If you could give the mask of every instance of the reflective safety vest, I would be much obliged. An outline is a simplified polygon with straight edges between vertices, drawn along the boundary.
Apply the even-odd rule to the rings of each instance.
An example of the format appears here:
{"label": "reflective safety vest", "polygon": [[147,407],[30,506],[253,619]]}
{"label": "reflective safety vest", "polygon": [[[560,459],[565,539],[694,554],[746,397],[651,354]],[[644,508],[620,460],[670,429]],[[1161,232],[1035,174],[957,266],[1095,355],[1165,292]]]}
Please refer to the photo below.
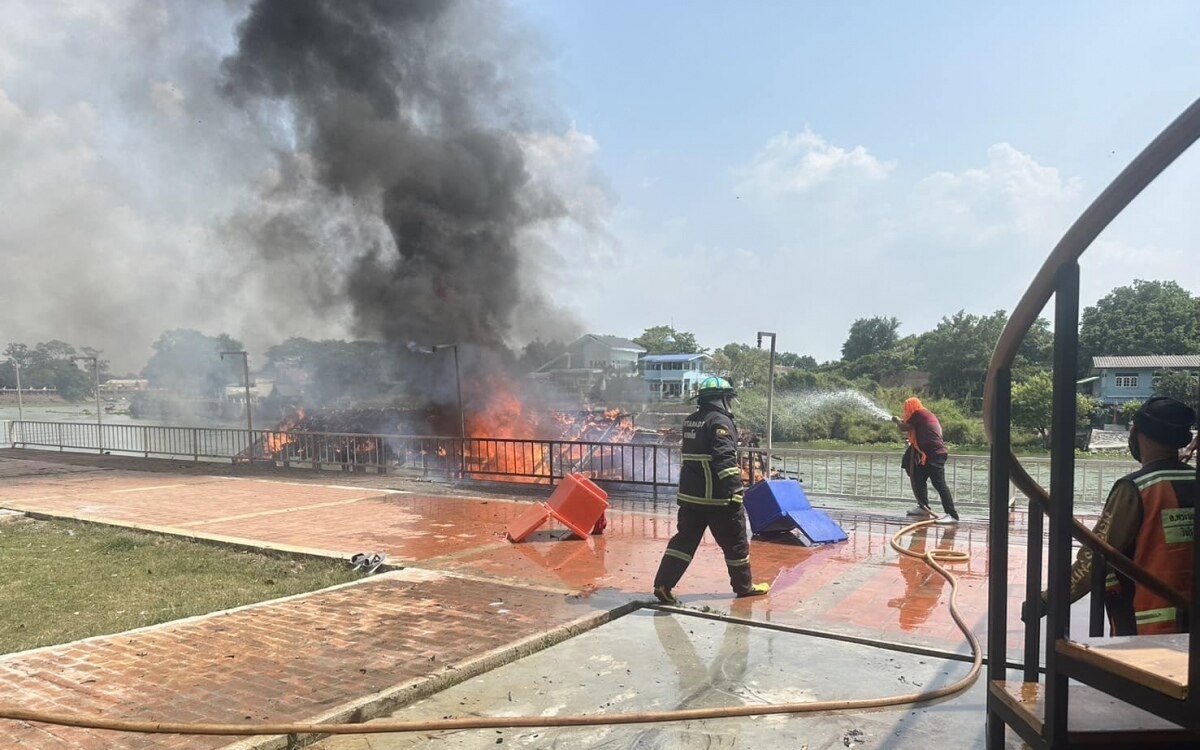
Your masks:
{"label": "reflective safety vest", "polygon": [[[1124,479],[1134,482],[1141,502],[1142,518],[1131,560],[1181,594],[1190,598],[1193,575],[1193,523],[1196,493],[1196,470],[1183,462],[1172,461],[1155,464]],[[1115,635],[1140,635],[1178,633],[1176,607],[1144,587],[1140,587],[1121,573],[1110,569],[1107,584],[1107,596],[1111,624]]]}
{"label": "reflective safety vest", "polygon": [[724,411],[710,404],[704,404],[683,423],[682,457],[677,498],[680,503],[710,506],[721,506],[741,501],[742,482],[741,469],[737,462],[737,431],[733,419]]}

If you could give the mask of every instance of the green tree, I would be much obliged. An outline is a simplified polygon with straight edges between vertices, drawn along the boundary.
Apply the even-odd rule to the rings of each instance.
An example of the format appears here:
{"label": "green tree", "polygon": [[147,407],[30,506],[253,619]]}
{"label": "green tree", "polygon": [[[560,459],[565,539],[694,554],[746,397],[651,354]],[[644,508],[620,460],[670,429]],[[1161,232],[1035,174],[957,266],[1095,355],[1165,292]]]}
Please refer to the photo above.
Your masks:
{"label": "green tree", "polygon": [[783,366],[796,368],[801,370],[810,371],[817,369],[818,365],[817,361],[811,355],[800,355],[790,352],[786,352],[777,355],[777,362]]}
{"label": "green tree", "polygon": [[632,340],[647,350],[647,355],[707,353],[708,349],[699,347],[693,333],[677,331],[673,327],[660,325],[645,329],[642,335]]}
{"label": "green tree", "polygon": [[885,351],[895,346],[899,339],[897,332],[900,324],[898,318],[877,316],[855,320],[850,328],[848,337],[842,348],[843,361],[850,362],[865,356]]}
{"label": "green tree", "polygon": [[915,353],[918,368],[930,372],[930,386],[939,395],[960,399],[969,399],[981,395],[988,363],[1007,317],[1004,311],[998,311],[989,316],[978,316],[960,311],[953,316],[942,319],[935,329],[924,334],[917,343]]}
{"label": "green tree", "polygon": [[850,362],[841,362],[841,371],[849,378],[866,378],[878,385],[887,377],[902,372],[916,369],[915,348],[918,338],[914,336],[908,336],[889,349],[862,356]]}
{"label": "green tree", "polygon": [[[1046,372],[1039,372],[1023,382],[1014,385],[1012,391],[1012,423],[1016,427],[1037,432],[1042,437],[1044,445],[1048,445],[1051,433],[1053,406],[1053,382],[1051,374]],[[1076,394],[1076,427],[1078,431],[1088,430],[1100,406],[1097,400],[1085,394]]]}
{"label": "green tree", "polygon": [[1153,281],[1135,280],[1133,285],[1116,288],[1092,306],[1084,309],[1081,317],[1080,342],[1083,369],[1089,368],[1093,356],[1136,355],[1176,355],[1200,353],[1200,296],[1194,296],[1173,281]]}
{"label": "green tree", "polygon": [[[94,376],[89,362],[85,365],[75,359],[79,354],[74,346],[58,340],[37,343],[32,349],[23,344],[13,343],[6,348],[5,353],[8,357],[3,366],[3,384],[10,387],[15,386],[14,361],[21,367],[21,384],[23,388],[56,388],[60,397],[70,401],[78,401],[91,397],[94,392]],[[109,364],[102,359],[98,359],[102,381]],[[84,355],[100,355],[95,349],[83,348]]]}
{"label": "green tree", "polygon": [[1155,395],[1159,395],[1171,397],[1190,405],[1195,409],[1199,406],[1198,401],[1197,378],[1196,374],[1183,371],[1164,371],[1156,374],[1154,387]]}
{"label": "green tree", "polygon": [[757,386],[766,384],[769,370],[769,351],[738,343],[730,343],[715,351],[709,366],[714,372],[728,379],[737,387],[748,382]]}
{"label": "green tree", "polygon": [[152,345],[154,352],[143,370],[143,375],[153,387],[164,388],[183,394],[195,396],[215,396],[225,385],[241,383],[243,378],[241,357],[220,359],[221,351],[240,351],[244,349],[242,343],[226,334],[213,337],[191,329],[175,329],[163,333]]}
{"label": "green tree", "polygon": [[[1008,320],[1006,312],[1001,310],[987,316],[971,315],[961,310],[952,317],[944,318],[935,329],[922,335],[917,342],[915,349],[916,367],[930,372],[930,385],[935,392],[943,396],[975,402],[981,397],[987,370],[996,344]],[[1024,338],[1013,364],[1014,379],[1027,378],[1049,367],[1052,361],[1052,338],[1047,321],[1038,319]]]}

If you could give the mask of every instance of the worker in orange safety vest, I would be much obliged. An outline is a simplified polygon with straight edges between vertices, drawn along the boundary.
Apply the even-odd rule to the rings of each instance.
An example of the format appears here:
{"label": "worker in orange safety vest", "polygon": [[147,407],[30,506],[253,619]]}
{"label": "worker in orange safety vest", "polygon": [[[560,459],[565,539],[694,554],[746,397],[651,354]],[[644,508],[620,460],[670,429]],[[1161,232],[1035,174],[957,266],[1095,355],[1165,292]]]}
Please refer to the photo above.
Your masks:
{"label": "worker in orange safety vest", "polygon": [[[1181,595],[1190,596],[1193,573],[1193,519],[1197,492],[1196,469],[1179,460],[1179,450],[1192,440],[1191,427],[1196,418],[1194,409],[1170,397],[1156,396],[1147,401],[1135,414],[1129,437],[1129,450],[1142,468],[1115,481],[1095,530],[1096,534]],[[1106,580],[1105,603],[1113,636],[1178,633],[1177,610],[1171,603],[1110,567]],[[1081,548],[1071,571],[1071,602],[1077,601],[1089,592],[1093,555],[1086,546]],[[1037,604],[1039,616],[1045,613],[1046,592]],[[1030,615],[1027,607],[1022,619]]]}

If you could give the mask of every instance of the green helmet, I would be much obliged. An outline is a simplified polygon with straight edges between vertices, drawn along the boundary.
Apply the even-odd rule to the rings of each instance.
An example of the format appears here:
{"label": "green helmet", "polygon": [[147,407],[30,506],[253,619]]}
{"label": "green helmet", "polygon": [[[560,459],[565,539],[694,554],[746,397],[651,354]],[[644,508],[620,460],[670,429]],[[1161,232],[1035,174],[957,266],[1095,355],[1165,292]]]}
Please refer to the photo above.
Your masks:
{"label": "green helmet", "polygon": [[730,383],[726,379],[713,376],[705,378],[700,382],[697,395],[697,400],[702,401],[712,399],[718,399],[726,397],[732,398],[736,397],[736,393]]}

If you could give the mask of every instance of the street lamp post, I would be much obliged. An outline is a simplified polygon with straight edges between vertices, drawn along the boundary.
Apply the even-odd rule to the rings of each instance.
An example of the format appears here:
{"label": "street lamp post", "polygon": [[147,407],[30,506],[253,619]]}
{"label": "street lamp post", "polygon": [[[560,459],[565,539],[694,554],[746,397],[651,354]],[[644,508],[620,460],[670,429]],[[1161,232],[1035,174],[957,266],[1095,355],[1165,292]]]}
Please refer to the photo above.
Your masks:
{"label": "street lamp post", "polygon": [[465,414],[462,396],[458,348],[458,344],[420,345],[410,341],[407,347],[410,351],[423,354],[432,354],[438,351],[448,349],[452,350],[454,362],[457,402],[460,419],[460,437],[464,439],[467,437],[465,427]]}
{"label": "street lamp post", "polygon": [[90,360],[94,371],[94,380],[96,411],[98,452],[103,454],[103,440],[101,418],[101,410],[99,384],[98,363],[98,357],[94,355],[81,355],[73,357],[73,360]]}
{"label": "street lamp post", "polygon": [[248,362],[248,354],[244,351],[224,351],[219,354],[222,361],[225,359],[226,355],[242,357],[244,369],[245,405],[247,420],[248,439],[247,454],[249,463],[253,464],[254,458],[254,446],[252,416]]}
{"label": "street lamp post", "polygon": [[771,479],[771,468],[773,437],[773,396],[775,373],[776,336],[774,332],[758,331],[757,336],[757,346],[761,349],[764,337],[769,336],[771,341],[770,346],[768,387],[767,420],[767,454],[764,463],[765,479]]}
{"label": "street lamp post", "polygon": [[406,347],[411,351],[423,354],[433,354],[441,350],[448,349],[452,350],[454,364],[457,402],[460,420],[460,442],[459,446],[460,460],[460,473],[465,473],[465,441],[467,437],[465,426],[465,413],[462,395],[458,348],[458,344],[420,345],[410,341]]}
{"label": "street lamp post", "polygon": [[19,363],[14,358],[12,362],[15,373],[18,405],[18,417],[19,421],[23,422],[23,402],[22,395]]}

